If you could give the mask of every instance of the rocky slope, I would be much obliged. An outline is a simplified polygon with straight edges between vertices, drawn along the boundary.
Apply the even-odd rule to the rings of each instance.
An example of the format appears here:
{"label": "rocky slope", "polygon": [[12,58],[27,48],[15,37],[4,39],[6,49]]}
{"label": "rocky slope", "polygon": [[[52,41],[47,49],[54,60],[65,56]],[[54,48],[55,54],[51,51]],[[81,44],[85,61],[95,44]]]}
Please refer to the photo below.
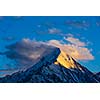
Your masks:
{"label": "rocky slope", "polygon": [[68,55],[67,55],[62,51],[58,48],[54,48],[48,52],[45,51],[44,53],[36,64],[29,68],[23,71],[22,70],[14,73],[12,75],[8,75],[2,78],[0,78],[0,82],[3,83],[96,83],[100,82],[99,77],[93,73],[91,72],[86,68],[81,65],[77,62],[71,57]]}

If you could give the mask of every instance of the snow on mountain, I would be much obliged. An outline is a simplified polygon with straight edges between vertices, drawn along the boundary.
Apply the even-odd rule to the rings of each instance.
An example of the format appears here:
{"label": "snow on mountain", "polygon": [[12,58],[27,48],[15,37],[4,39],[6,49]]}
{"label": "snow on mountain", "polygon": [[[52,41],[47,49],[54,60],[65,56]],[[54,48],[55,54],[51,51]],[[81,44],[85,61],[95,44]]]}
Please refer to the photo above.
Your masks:
{"label": "snow on mountain", "polygon": [[75,63],[74,59],[64,52],[62,50],[61,52],[57,58],[57,62],[56,60],[55,64],[60,64],[64,67],[69,68],[77,68],[81,69],[82,68],[75,64]]}
{"label": "snow on mountain", "polygon": [[77,62],[71,57],[62,51],[58,48],[54,47],[50,48],[49,48],[44,51],[46,52],[43,52],[41,56],[36,63],[37,64],[35,64],[31,67],[27,68],[26,70],[22,70],[14,73],[12,75],[8,75],[4,77],[0,78],[0,82],[7,83],[95,83],[100,82],[98,79],[98,77],[94,75],[95,74],[91,72],[86,68],[81,65]]}

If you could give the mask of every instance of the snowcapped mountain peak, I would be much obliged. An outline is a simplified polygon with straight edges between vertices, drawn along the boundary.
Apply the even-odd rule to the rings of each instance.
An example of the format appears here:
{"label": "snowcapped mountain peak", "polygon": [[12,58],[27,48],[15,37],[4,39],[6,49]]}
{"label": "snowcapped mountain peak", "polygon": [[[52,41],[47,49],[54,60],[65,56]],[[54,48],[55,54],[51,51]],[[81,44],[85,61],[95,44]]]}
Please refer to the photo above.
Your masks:
{"label": "snowcapped mountain peak", "polygon": [[40,58],[37,59],[35,64],[34,64],[30,67],[25,70],[21,70],[10,75],[6,75],[5,77],[0,78],[0,82],[5,83],[87,83],[96,83],[100,82],[100,77],[99,79],[98,75],[93,75],[95,74],[91,72],[86,68],[81,65],[77,62],[70,56],[64,52],[59,49],[60,48],[50,47],[42,45],[41,48],[44,48],[42,53],[40,53]]}
{"label": "snowcapped mountain peak", "polygon": [[75,62],[72,57],[71,57],[63,51],[62,50],[57,58],[57,62],[56,60],[55,64],[59,64],[63,66],[63,67],[70,68],[77,68],[77,65],[76,67]]}

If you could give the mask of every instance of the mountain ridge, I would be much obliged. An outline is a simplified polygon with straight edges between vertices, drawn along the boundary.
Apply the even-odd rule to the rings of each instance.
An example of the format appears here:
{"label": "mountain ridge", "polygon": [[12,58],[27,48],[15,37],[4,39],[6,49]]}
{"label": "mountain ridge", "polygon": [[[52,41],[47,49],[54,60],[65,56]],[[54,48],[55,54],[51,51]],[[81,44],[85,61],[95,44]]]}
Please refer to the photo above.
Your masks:
{"label": "mountain ridge", "polygon": [[[20,71],[16,72],[11,75],[8,75],[4,77],[0,78],[0,82],[3,83],[96,83],[100,82],[100,81],[97,75],[93,75],[95,74],[93,73],[83,66],[81,65],[77,62],[71,57],[68,55],[67,55],[62,51],[58,48],[54,47],[56,48],[54,48],[47,53],[45,54],[47,55],[42,56],[38,62],[36,64],[29,68],[24,71]],[[44,54],[46,52],[45,50]]]}

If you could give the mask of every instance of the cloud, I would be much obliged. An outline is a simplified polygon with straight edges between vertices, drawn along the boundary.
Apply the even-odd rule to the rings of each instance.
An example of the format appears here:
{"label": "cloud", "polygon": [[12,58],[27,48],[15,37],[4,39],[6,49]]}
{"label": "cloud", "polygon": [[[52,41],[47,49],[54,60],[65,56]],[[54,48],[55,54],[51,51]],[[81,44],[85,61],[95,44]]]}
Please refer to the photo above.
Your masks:
{"label": "cloud", "polygon": [[[75,59],[78,60],[88,60],[86,61],[91,60],[95,59],[93,58],[95,57],[91,54],[91,50],[89,50],[89,49],[85,47],[85,43],[81,42],[80,40],[75,38],[73,39],[68,39],[72,37],[68,37],[67,39],[66,37],[66,41],[70,42],[68,43],[63,42],[65,41],[51,40],[45,42],[33,40],[27,39],[26,38],[21,41],[18,42],[10,45],[6,46],[7,51],[5,52],[1,52],[0,55],[5,55],[7,58],[16,62],[16,67],[17,65],[18,69],[22,69],[27,68],[35,64],[41,57],[42,56],[50,50],[51,50],[51,48],[57,47],[64,51]],[[73,43],[72,40],[76,42],[77,43]]]}
{"label": "cloud", "polygon": [[99,28],[100,25],[100,21],[97,21],[96,24]]}
{"label": "cloud", "polygon": [[52,40],[48,41],[48,44],[54,46],[58,47],[62,50],[66,52],[66,54],[68,54],[74,58],[74,59],[79,60],[83,60],[81,61],[86,60],[93,60],[94,58],[95,57],[91,54],[91,50],[89,50],[89,49],[85,47],[85,43],[80,41],[78,41],[80,40],[75,38],[69,37],[65,40],[68,40],[70,42],[68,44],[64,43],[61,41],[56,40]]}
{"label": "cloud", "polygon": [[29,67],[37,62],[39,58],[43,55],[44,52],[48,49],[48,50],[52,48],[52,47],[47,45],[43,42],[38,42],[34,40],[35,41],[33,41],[29,39],[23,39],[23,40],[16,43],[12,44],[8,46],[6,46],[7,51],[3,53],[0,54],[3,55],[4,55],[8,58],[15,61],[17,66],[19,66],[19,68],[25,68]]}
{"label": "cloud", "polygon": [[65,22],[65,25],[67,25],[78,28],[82,29],[86,29],[91,25],[89,23],[84,20],[83,21],[73,20],[69,20]]}
{"label": "cloud", "polygon": [[68,33],[67,32],[66,37],[73,37],[74,35],[70,33]]}
{"label": "cloud", "polygon": [[86,44],[85,43],[80,41],[79,39],[73,37],[69,37],[64,39],[70,42],[70,43],[75,45],[78,46],[86,46]]}
{"label": "cloud", "polygon": [[47,30],[49,31],[48,32],[51,34],[61,33],[61,30],[56,28],[51,28]]}

